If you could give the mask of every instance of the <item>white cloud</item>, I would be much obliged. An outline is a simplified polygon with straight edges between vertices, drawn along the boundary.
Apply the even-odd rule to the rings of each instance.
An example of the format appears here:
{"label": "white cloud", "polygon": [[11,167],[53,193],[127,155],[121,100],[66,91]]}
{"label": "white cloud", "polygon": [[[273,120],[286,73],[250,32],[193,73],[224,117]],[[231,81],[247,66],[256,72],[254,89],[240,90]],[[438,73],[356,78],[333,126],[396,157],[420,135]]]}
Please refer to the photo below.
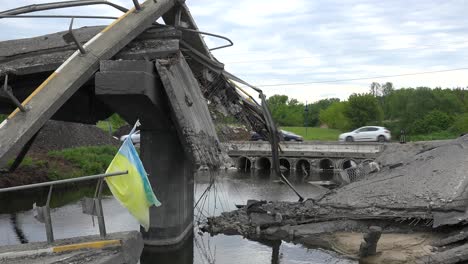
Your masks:
{"label": "white cloud", "polygon": [[[212,52],[220,61],[226,63],[226,69],[253,84],[297,83],[349,79],[459,68],[468,66],[468,32],[465,25],[468,2],[463,0],[444,1],[440,0],[435,1],[397,0],[393,1],[347,0],[324,0],[318,1],[296,0],[283,1],[275,0],[248,0],[230,1],[186,0],[200,30],[225,35],[234,41],[233,47]],[[314,101],[329,96],[345,99],[352,93],[366,92],[371,81],[383,82],[390,81],[397,87],[435,86],[447,87],[468,86],[468,71],[455,71],[442,73],[353,81],[263,88],[268,96],[277,93],[286,94],[301,101]],[[4,20],[0,21],[0,40],[37,35],[66,30],[68,20]],[[85,15],[97,14],[116,17],[121,13],[107,6],[94,6],[62,11],[55,10],[48,13],[79,13]],[[2,8],[7,9],[26,4],[42,3],[42,0],[21,0],[17,1],[4,1]],[[109,23],[110,21],[78,20],[75,26]],[[209,46],[214,47],[226,42],[210,37],[204,37]],[[131,1],[119,0],[114,2],[131,8]]]}

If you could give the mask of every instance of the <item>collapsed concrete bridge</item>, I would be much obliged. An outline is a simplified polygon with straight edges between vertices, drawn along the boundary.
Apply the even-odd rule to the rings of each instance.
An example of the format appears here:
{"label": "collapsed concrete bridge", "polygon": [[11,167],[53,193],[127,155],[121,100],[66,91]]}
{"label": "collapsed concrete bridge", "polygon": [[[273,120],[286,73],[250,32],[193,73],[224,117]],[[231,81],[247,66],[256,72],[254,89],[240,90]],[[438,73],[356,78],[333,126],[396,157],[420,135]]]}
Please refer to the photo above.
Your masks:
{"label": "collapsed concrete bridge", "polygon": [[[14,164],[18,165],[34,138],[46,121],[50,119],[93,124],[117,112],[129,123],[141,122],[141,157],[152,185],[163,205],[157,208],[150,208],[150,230],[144,233],[145,243],[153,245],[166,245],[178,243],[192,230],[193,214],[193,178],[196,168],[202,164],[216,169],[221,163],[219,142],[208,110],[207,102],[226,114],[232,115],[250,125],[253,130],[267,129],[265,118],[258,104],[238,89],[232,81],[242,81],[224,70],[224,65],[214,58],[204,41],[184,1],[166,0],[148,1],[141,5],[134,1],[135,7],[129,10],[119,7],[126,13],[107,27],[89,27],[68,31],[32,38],[0,42],[0,77],[5,81],[0,97],[0,113],[10,115],[0,125],[0,167],[16,156]],[[97,1],[70,1],[57,3],[32,6],[1,12],[0,16],[12,16],[28,12],[81,5]],[[155,22],[161,16],[166,24],[159,24]]]}

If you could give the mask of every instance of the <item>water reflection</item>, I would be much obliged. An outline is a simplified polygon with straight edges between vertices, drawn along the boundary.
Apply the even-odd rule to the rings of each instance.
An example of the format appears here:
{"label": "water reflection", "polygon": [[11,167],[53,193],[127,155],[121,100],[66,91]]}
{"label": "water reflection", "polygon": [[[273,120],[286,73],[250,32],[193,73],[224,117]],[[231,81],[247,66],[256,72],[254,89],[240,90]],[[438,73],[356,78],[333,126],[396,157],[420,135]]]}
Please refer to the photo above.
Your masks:
{"label": "water reflection", "polygon": [[[206,263],[240,264],[251,263],[353,263],[348,260],[344,260],[331,253],[317,249],[307,249],[299,245],[284,242],[254,241],[238,236],[219,235],[215,236],[200,233],[196,231],[181,244],[175,247],[146,247],[141,258],[141,263],[201,264]],[[276,182],[268,170],[242,173],[236,171],[220,172],[216,175],[215,185],[209,193],[202,207],[203,214],[196,210],[196,220],[202,221],[205,216],[217,215],[224,211],[234,210],[237,204],[245,204],[247,199],[270,200],[297,201],[297,197],[286,185]],[[8,214],[0,214],[0,245],[7,245],[46,240],[44,225],[36,221],[30,209],[33,201],[27,201],[29,205],[26,209],[23,198],[19,207],[14,206],[15,197],[8,200],[0,200],[1,208],[9,207]],[[99,234],[98,227],[92,225],[92,220],[90,216],[82,214],[80,203],[76,201],[58,207],[51,211],[54,234],[57,239],[77,236]],[[139,225],[127,211],[112,197],[108,197],[103,200],[103,204],[106,226],[109,233],[114,232],[133,230],[139,230]],[[307,178],[299,175],[289,174],[289,179],[303,196],[310,198],[318,197],[328,190],[309,184],[310,180],[320,179],[320,175],[311,175]],[[195,202],[209,186],[211,174],[204,171],[196,176],[195,189]],[[80,197],[82,193],[68,193],[67,197],[75,196]],[[61,199],[66,198],[61,194],[57,194]]]}
{"label": "water reflection", "polygon": [[196,233],[176,247],[145,247],[140,260],[141,264],[247,264],[257,263],[274,264],[289,264],[310,263],[323,264],[327,263],[346,264],[351,264],[356,262],[338,257],[333,253],[317,249],[307,249],[302,246],[280,241],[253,241],[245,239],[239,236],[231,236],[219,235],[212,237],[205,235],[201,236]]}
{"label": "water reflection", "polygon": [[14,231],[21,244],[29,243],[22,229],[18,224],[17,218],[17,214],[15,213],[14,213],[10,215],[10,221],[12,225]]}
{"label": "water reflection", "polygon": [[145,246],[139,262],[142,264],[190,264],[194,263],[194,235],[190,234],[183,242],[178,245],[169,247],[159,247]]}

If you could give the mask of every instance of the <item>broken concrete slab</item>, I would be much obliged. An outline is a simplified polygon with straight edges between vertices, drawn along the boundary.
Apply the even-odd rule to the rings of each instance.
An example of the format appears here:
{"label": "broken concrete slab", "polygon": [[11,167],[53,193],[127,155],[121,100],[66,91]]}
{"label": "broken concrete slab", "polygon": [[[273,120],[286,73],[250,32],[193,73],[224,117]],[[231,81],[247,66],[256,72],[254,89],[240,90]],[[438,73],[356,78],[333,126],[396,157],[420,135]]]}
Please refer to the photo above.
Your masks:
{"label": "broken concrete slab", "polygon": [[143,247],[143,241],[140,233],[136,231],[122,232],[108,234],[104,239],[97,235],[63,239],[60,239],[51,244],[44,242],[37,242],[17,245],[3,246],[0,249],[0,263],[27,263],[39,264],[48,263],[57,263],[66,259],[68,263],[86,263],[101,264],[108,263],[125,264],[138,263]]}
{"label": "broken concrete slab", "polygon": [[[329,205],[352,208],[368,208],[375,207],[393,209],[427,208],[429,210],[440,210],[445,211],[452,210],[464,212],[467,206],[468,192],[468,173],[468,135],[454,140],[442,142],[433,147],[421,150],[417,148],[418,153],[406,159],[401,166],[392,168],[384,167],[380,172],[371,174],[364,180],[352,183],[325,197],[318,203],[322,205]],[[391,163],[400,163],[401,159],[393,159]],[[388,157],[387,149],[382,155]],[[408,148],[408,144],[403,147]]]}
{"label": "broken concrete slab", "polygon": [[460,246],[456,247],[440,252],[426,256],[420,259],[417,263],[443,264],[462,263],[467,263],[468,259],[468,244],[467,244]]}
{"label": "broken concrete slab", "polygon": [[272,215],[265,213],[255,213],[255,212],[250,214],[250,219],[251,223],[253,226],[262,228],[276,224],[278,224],[278,222],[275,216],[276,215]]}
{"label": "broken concrete slab", "polygon": [[215,168],[221,167],[220,155],[221,151],[220,143],[205,100],[201,92],[199,85],[181,52],[174,57],[169,59],[157,59],[155,64],[166,94],[179,137],[185,148],[188,155],[197,166],[206,165]]}
{"label": "broken concrete slab", "polygon": [[[388,235],[395,236],[394,241],[399,241],[397,237],[411,236],[415,232],[421,232],[420,241],[414,239],[401,255],[401,248],[395,247],[379,255],[366,257],[368,263],[380,263],[384,261],[396,261],[396,263],[413,263],[419,258],[430,254],[435,241],[440,240],[440,243],[453,243],[458,245],[467,239],[463,233],[446,238],[448,232],[463,229],[466,222],[468,176],[466,172],[468,168],[468,136],[466,135],[455,140],[436,142],[434,147],[428,144],[413,146],[405,145],[405,152],[415,153],[404,160],[393,157],[390,164],[385,162],[382,170],[369,175],[364,179],[327,193],[318,201],[308,200],[304,203],[284,202],[269,202],[261,205],[258,209],[266,212],[270,215],[281,213],[283,220],[281,225],[269,227],[258,233],[255,227],[246,220],[247,214],[245,208],[223,214],[218,217],[210,218],[204,230],[210,231],[211,226],[218,232],[222,232],[224,225],[231,225],[231,229],[238,230],[239,234],[257,239],[277,239],[292,240],[306,244],[312,241],[319,241],[317,246],[335,244],[327,237],[337,232],[353,232],[366,233],[370,225],[382,227],[382,239]],[[447,261],[465,260],[463,245],[445,253],[438,253],[442,262]],[[354,255],[358,256],[359,242],[358,240]],[[392,166],[392,164],[402,164],[399,166]],[[384,151],[383,155],[391,155]]]}
{"label": "broken concrete slab", "polygon": [[[77,47],[73,44],[68,43],[61,37],[69,31],[64,31],[37,37],[0,42],[0,58],[1,68],[13,71],[15,75],[24,75],[37,73],[54,71],[69,57],[76,51]],[[179,45],[180,31],[170,27],[149,27],[148,29],[132,41],[124,48],[117,53],[113,58],[117,60],[120,59],[130,60],[147,59],[152,59],[173,54],[179,50]],[[82,45],[91,39],[105,28],[104,26],[96,26],[92,27],[85,27],[73,30],[73,31]]]}

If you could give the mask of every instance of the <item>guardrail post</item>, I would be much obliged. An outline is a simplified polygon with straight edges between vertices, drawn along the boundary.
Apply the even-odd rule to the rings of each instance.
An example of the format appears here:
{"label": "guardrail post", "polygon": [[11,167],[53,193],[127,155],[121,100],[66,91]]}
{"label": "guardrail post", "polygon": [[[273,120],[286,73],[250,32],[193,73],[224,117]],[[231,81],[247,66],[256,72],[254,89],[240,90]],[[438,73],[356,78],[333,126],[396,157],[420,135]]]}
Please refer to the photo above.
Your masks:
{"label": "guardrail post", "polygon": [[[37,206],[35,202],[33,205],[33,215],[38,221],[45,224],[47,240],[49,244],[54,242],[54,239],[52,223],[50,212],[50,203],[53,187],[54,185],[75,182],[79,182],[87,180],[99,179],[94,199],[86,198],[82,201],[83,209],[83,213],[97,216],[101,238],[106,236],[106,230],[101,200],[102,194],[102,188],[104,177],[109,177],[128,174],[128,171],[121,171],[112,173],[93,175],[70,179],[60,180],[19,186],[4,188],[0,188],[0,193],[30,189],[41,187],[49,186],[49,190],[46,205],[41,207]],[[93,224],[94,226],[94,219]]]}
{"label": "guardrail post", "polygon": [[45,206],[44,215],[44,220],[46,231],[47,241],[48,243],[52,243],[54,242],[54,238],[52,224],[50,212],[50,202],[53,186],[52,184],[49,189],[49,191],[46,204]]}
{"label": "guardrail post", "polygon": [[103,178],[101,178],[98,183],[98,192],[97,199],[95,199],[96,210],[98,222],[99,230],[101,238],[107,237],[106,236],[106,230],[104,217],[101,199],[102,195]]}

